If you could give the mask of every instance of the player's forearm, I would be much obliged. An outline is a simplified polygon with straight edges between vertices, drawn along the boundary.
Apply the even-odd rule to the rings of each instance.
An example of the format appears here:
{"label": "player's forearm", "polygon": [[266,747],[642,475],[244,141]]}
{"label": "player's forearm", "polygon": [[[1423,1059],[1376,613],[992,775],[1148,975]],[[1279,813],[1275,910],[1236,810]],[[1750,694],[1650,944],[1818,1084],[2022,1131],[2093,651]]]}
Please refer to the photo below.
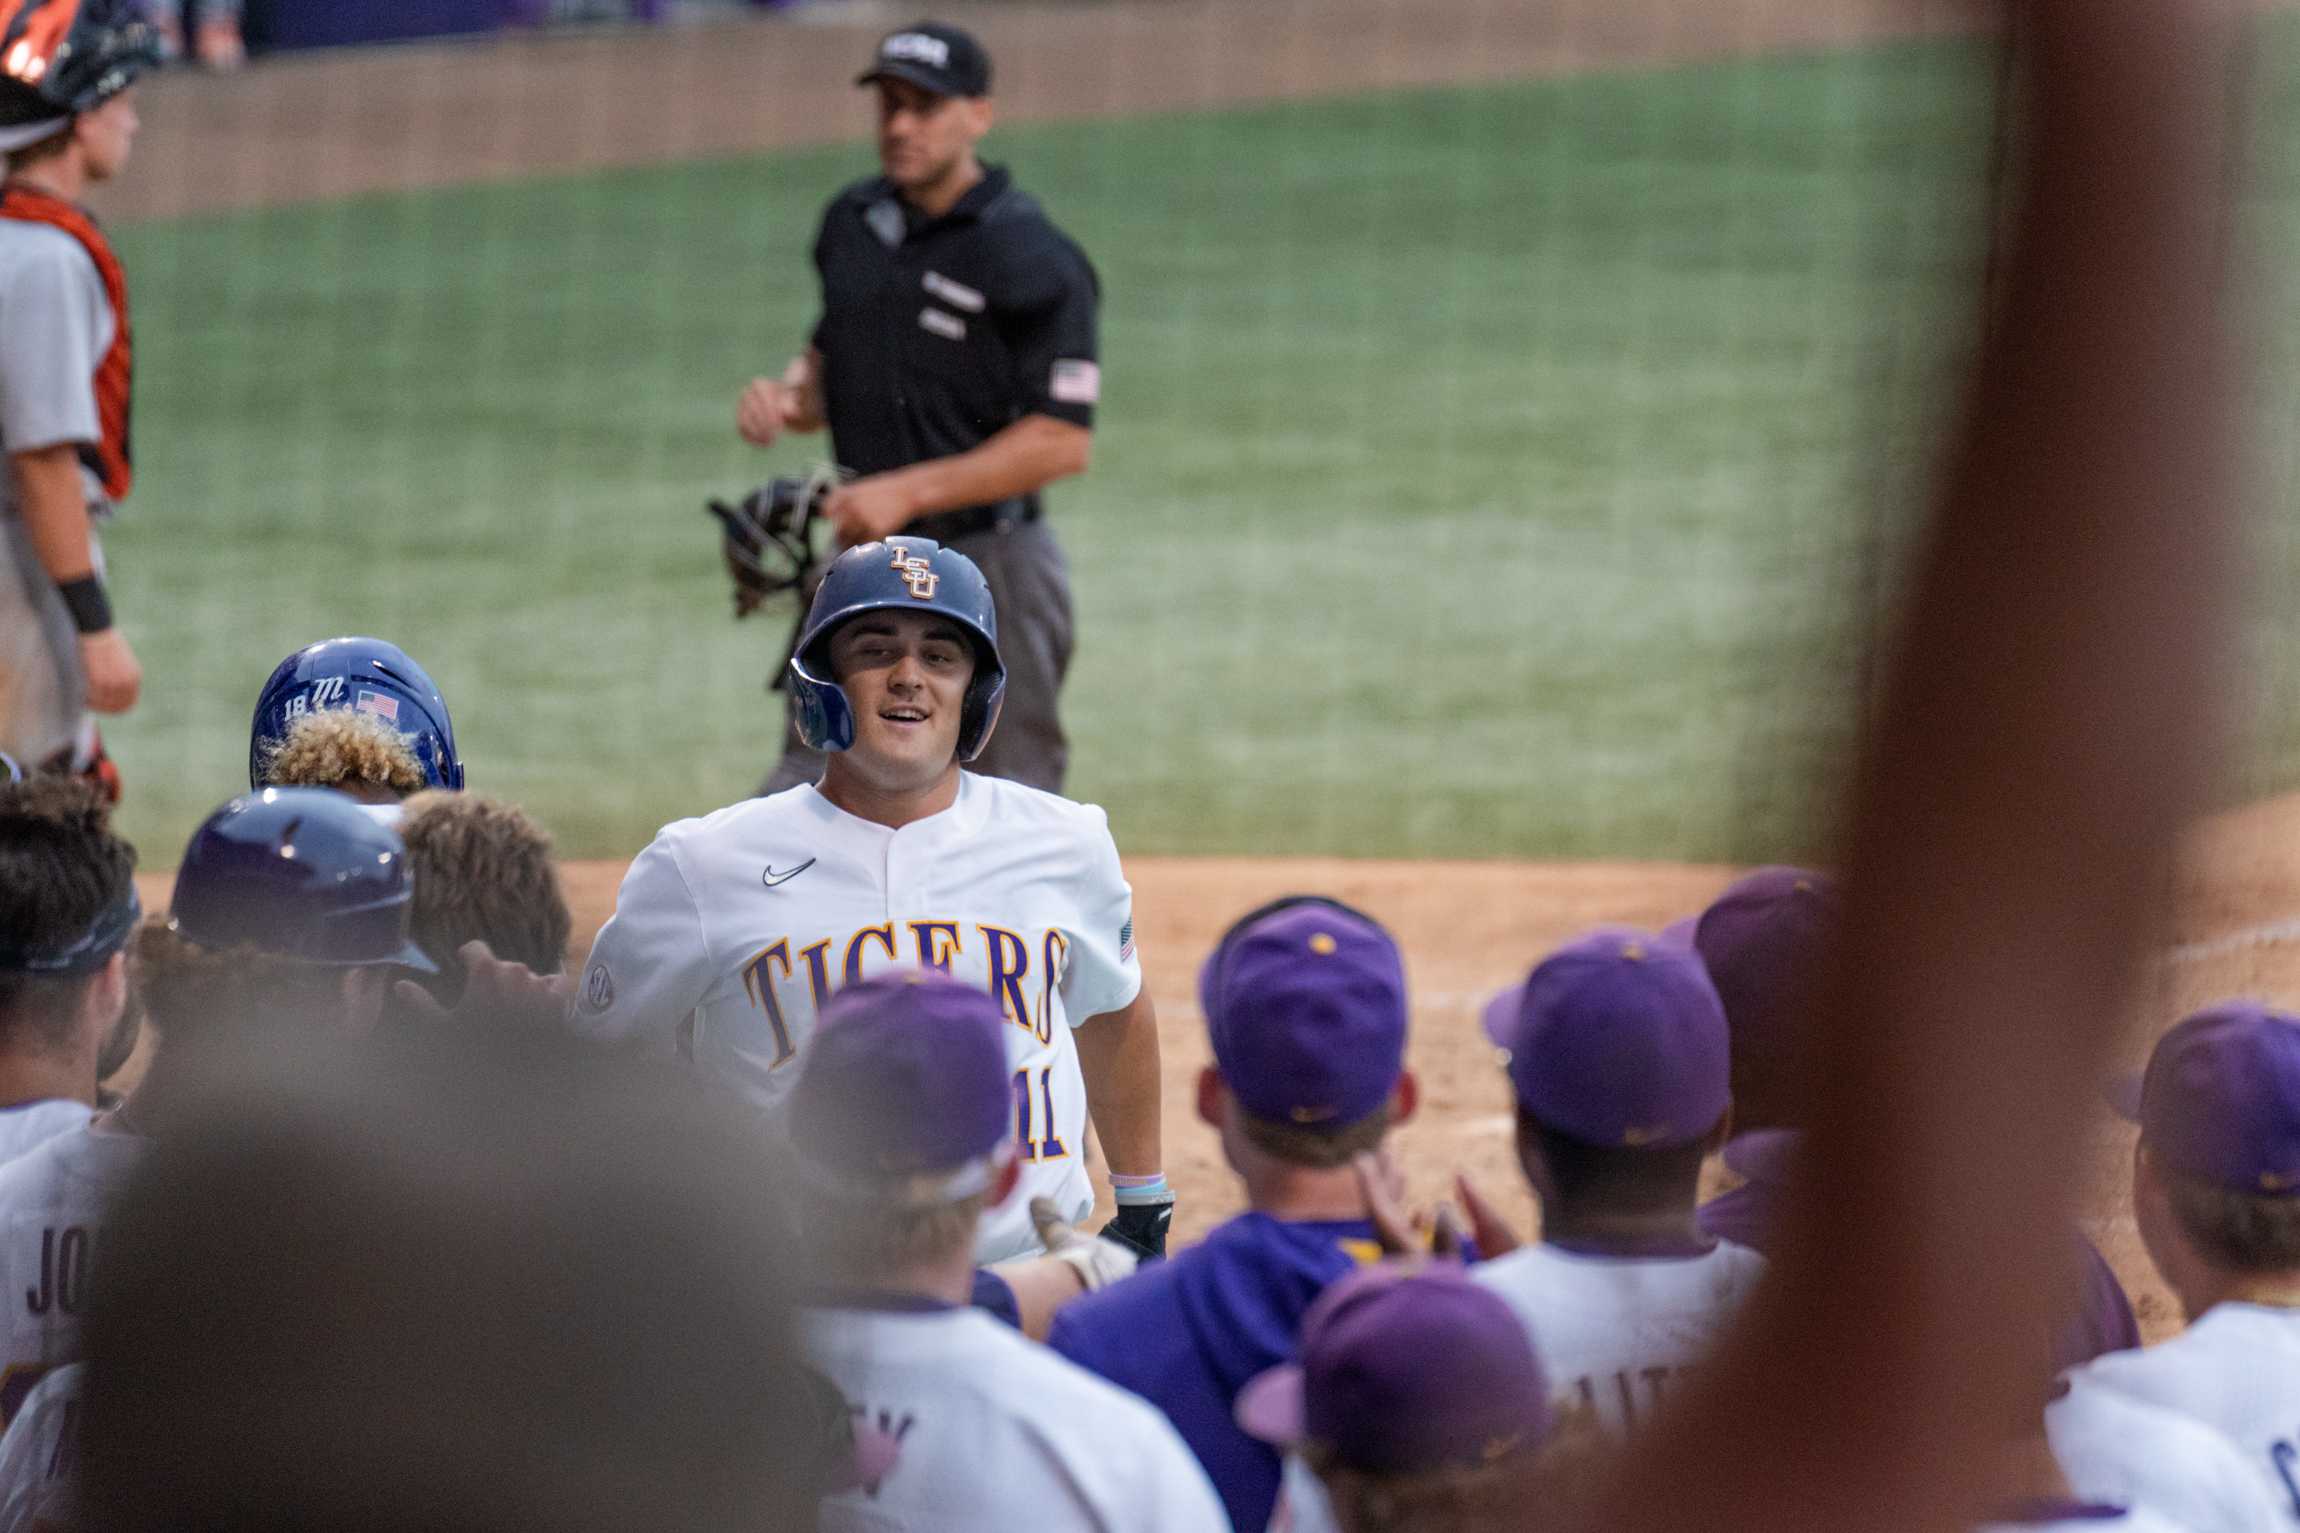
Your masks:
{"label": "player's forearm", "polygon": [[70,444],[10,454],[10,466],[16,483],[18,508],[35,554],[50,579],[59,585],[90,576],[94,571],[94,556],[86,498],[77,452]]}
{"label": "player's forearm", "polygon": [[1124,1010],[1091,1018],[1074,1033],[1090,1112],[1112,1174],[1126,1176],[1149,1176],[1162,1170],[1161,1072],[1159,1039],[1155,1012],[1146,986]]}
{"label": "player's forearm", "polygon": [[1058,480],[1084,472],[1091,460],[1091,430],[1043,414],[1022,417],[970,451],[896,470],[887,477],[900,483],[914,516],[996,503],[1033,492]]}

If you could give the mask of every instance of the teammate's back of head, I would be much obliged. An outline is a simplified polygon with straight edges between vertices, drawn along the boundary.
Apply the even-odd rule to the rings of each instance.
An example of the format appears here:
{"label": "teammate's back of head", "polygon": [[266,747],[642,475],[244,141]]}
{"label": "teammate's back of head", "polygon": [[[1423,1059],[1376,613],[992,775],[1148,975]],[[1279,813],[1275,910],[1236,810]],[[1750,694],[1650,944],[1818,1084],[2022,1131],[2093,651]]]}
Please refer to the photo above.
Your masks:
{"label": "teammate's back of head", "polygon": [[1304,1316],[1297,1361],[1274,1368],[1251,1381],[1237,1398],[1236,1416],[1249,1435],[1294,1454],[1317,1479],[1342,1533],[1463,1533],[1512,1525],[1534,1504],[1559,1512],[1561,1438],[1544,1370],[1523,1327],[1504,1301],[1454,1268],[1383,1265],[1355,1272],[1330,1286]]}
{"label": "teammate's back of head", "polygon": [[260,786],[329,788],[370,804],[396,803],[425,788],[428,777],[412,746],[395,726],[373,713],[335,708],[296,717],[278,740],[266,742]]}
{"label": "teammate's back of head", "polygon": [[1727,1023],[1715,989],[1694,953],[1644,933],[1608,928],[1567,944],[1540,962],[1524,982],[1499,994],[1486,1006],[1482,1021],[1489,1037],[1504,1053],[1518,1111],[1519,1157],[1543,1202],[1545,1229],[1573,1218],[1690,1216],[1697,1197],[1700,1161],[1724,1139],[1730,1120]]}
{"label": "teammate's back of head", "polygon": [[787,1334],[793,1251],[755,1133],[643,1062],[530,1031],[405,1029],[349,1040],[312,1035],[243,1052],[178,1110],[115,1208],[89,1322],[84,1478],[94,1525],[117,1528],[533,1530],[550,1533],[811,1526],[814,1462],[840,1428],[797,1375]]}
{"label": "teammate's back of head", "polygon": [[563,970],[572,921],[548,832],[519,806],[480,794],[431,791],[410,798],[396,827],[406,848],[413,885],[410,930],[415,941],[441,969],[441,982],[451,990],[460,989],[459,948],[472,941],[484,941],[496,957],[517,962],[538,974],[553,975]]}
{"label": "teammate's back of head", "polygon": [[1731,1088],[1736,1125],[1741,1132],[1793,1126],[1799,1122],[1796,1046],[1803,1008],[1816,991],[1818,971],[1836,920],[1837,896],[1832,880],[1813,869],[1769,865],[1740,877],[1707,906],[1693,924],[1692,941],[1724,1007],[1730,1036]]}
{"label": "teammate's back of head", "polygon": [[2254,1002],[2229,1002],[2187,1017],[2159,1040],[2140,1079],[2123,1083],[2116,1105],[2140,1124],[2133,1188],[2136,1220],[2152,1259],[2192,1318],[2239,1289],[2266,1279],[2300,1279],[2300,1018]]}
{"label": "teammate's back of head", "polygon": [[379,1015],[386,986],[399,973],[430,974],[436,968],[408,936],[412,891],[404,847],[398,835],[342,794],[315,788],[264,789],[232,800],[206,818],[185,848],[165,925],[146,926],[137,936],[137,956],[148,1014],[167,1047],[214,1024],[243,1025],[312,1021],[366,1027]]}
{"label": "teammate's back of head", "polygon": [[252,789],[271,783],[269,770],[298,720],[338,709],[363,714],[383,723],[400,736],[418,764],[424,784],[453,791],[464,787],[464,770],[446,701],[429,673],[394,643],[372,637],[348,636],[311,643],[280,661],[259,692],[250,726],[249,779]]}
{"label": "teammate's back of head", "polygon": [[1403,961],[1391,935],[1374,919],[1334,899],[1290,895],[1247,913],[1229,928],[1201,969],[1198,987],[1215,1062],[1201,1076],[1198,1107],[1201,1118],[1222,1132],[1226,1156],[1250,1179],[1256,1162],[1318,1170],[1345,1168],[1357,1154],[1373,1149],[1414,1110],[1418,1087],[1404,1060],[1409,1018]]}
{"label": "teammate's back of head", "polygon": [[124,950],[142,913],[133,879],[135,850],[111,830],[108,802],[99,788],[81,779],[45,776],[0,784],[0,1049],[0,1055],[85,1055],[92,1065],[103,1040],[121,1016],[128,996]]}
{"label": "teammate's back of head", "polygon": [[1011,1193],[1019,1173],[1013,1106],[999,1006],[986,992],[930,971],[913,968],[845,986],[825,1007],[790,1096],[786,1120],[800,1206],[831,1280],[900,1290],[952,1270],[968,1270],[981,1213]]}

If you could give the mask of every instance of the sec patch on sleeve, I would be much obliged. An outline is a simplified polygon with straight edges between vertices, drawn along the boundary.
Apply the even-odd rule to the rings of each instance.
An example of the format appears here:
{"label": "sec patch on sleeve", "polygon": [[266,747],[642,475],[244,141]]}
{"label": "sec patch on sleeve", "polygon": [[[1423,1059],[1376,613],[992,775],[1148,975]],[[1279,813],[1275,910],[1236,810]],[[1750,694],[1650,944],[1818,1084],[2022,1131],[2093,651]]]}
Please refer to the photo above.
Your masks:
{"label": "sec patch on sleeve", "polygon": [[1053,362],[1048,395],[1056,402],[1081,405],[1097,404],[1099,398],[1100,376],[1098,364],[1087,360],[1064,359]]}

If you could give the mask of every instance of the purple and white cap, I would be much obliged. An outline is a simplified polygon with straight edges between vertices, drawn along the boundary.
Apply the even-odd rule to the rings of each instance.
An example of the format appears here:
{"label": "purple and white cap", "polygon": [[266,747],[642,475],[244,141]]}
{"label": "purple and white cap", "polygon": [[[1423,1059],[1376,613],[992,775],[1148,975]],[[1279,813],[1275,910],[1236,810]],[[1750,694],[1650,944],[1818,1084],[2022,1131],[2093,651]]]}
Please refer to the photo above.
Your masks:
{"label": "purple and white cap", "polygon": [[795,1157],[813,1181],[887,1203],[929,1208],[986,1192],[1016,1153],[1013,1106],[1000,1008],[986,992],[931,971],[900,970],[846,986],[824,1008],[793,1088],[786,1121]]}
{"label": "purple and white cap", "polygon": [[1329,1287],[1305,1314],[1297,1362],[1270,1369],[1247,1383],[1235,1404],[1235,1418],[1245,1433],[1281,1448],[1317,1444],[1354,1469],[1377,1474],[1408,1473],[1450,1465],[1485,1465],[1541,1443],[1552,1425],[1547,1380],[1522,1323],[1500,1297],[1449,1265],[1412,1269],[1392,1264],[1354,1271]]}
{"label": "purple and white cap", "polygon": [[2300,1197],[2300,1019],[2252,1000],[2219,1004],[2185,1018],[2156,1043],[2144,1074],[2117,1082],[2108,1095],[2119,1112],[2140,1125],[2143,1142],[2166,1168],[2248,1196]]}
{"label": "purple and white cap", "polygon": [[1507,1070],[1520,1108],[1557,1133],[1594,1146],[1667,1148],[1696,1144],[1716,1126],[1730,1104],[1728,1033],[1724,1010],[1697,954],[1634,929],[1604,929],[1565,945],[1538,964],[1523,983],[1497,995],[1483,1010],[1487,1036],[1508,1055]]}
{"label": "purple and white cap", "polygon": [[1691,927],[1690,942],[1700,956],[1725,1009],[1735,1049],[1777,1058],[1787,1045],[1837,915],[1837,895],[1832,881],[1817,871],[1789,866],[1768,866],[1754,870],[1734,882],[1705,909]]}
{"label": "purple and white cap", "polygon": [[1403,1071],[1408,1018],[1405,974],[1397,944],[1377,922],[1337,902],[1317,897],[1293,897],[1249,914],[1229,930],[1200,971],[1200,997],[1218,1071],[1245,1111],[1265,1120],[1322,1130],[1339,1130],[1366,1118],[1387,1102]]}

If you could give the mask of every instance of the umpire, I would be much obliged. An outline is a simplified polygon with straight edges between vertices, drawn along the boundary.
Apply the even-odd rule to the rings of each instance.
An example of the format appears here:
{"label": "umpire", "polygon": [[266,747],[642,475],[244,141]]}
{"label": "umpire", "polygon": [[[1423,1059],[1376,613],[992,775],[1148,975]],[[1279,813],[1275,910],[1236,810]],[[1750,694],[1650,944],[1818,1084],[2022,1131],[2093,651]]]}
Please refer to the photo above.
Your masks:
{"label": "umpire", "polygon": [[[807,347],[777,379],[754,379],[738,403],[738,430],[756,446],[828,425],[836,461],[853,477],[830,494],[823,508],[842,548],[903,532],[959,548],[984,570],[997,605],[1000,649],[1010,677],[1000,724],[973,769],[1059,793],[1068,754],[1056,702],[1073,646],[1067,562],[1043,516],[1042,487],[1087,468],[1098,387],[1096,274],[1084,254],[1001,167],[979,161],[975,147],[993,123],[990,58],[975,37],[954,26],[927,21],[886,36],[857,84],[876,87],[881,175],[845,187],[828,205],[813,249],[823,308]],[[819,778],[824,761],[787,732],[784,754],[759,791],[772,792]]]}

